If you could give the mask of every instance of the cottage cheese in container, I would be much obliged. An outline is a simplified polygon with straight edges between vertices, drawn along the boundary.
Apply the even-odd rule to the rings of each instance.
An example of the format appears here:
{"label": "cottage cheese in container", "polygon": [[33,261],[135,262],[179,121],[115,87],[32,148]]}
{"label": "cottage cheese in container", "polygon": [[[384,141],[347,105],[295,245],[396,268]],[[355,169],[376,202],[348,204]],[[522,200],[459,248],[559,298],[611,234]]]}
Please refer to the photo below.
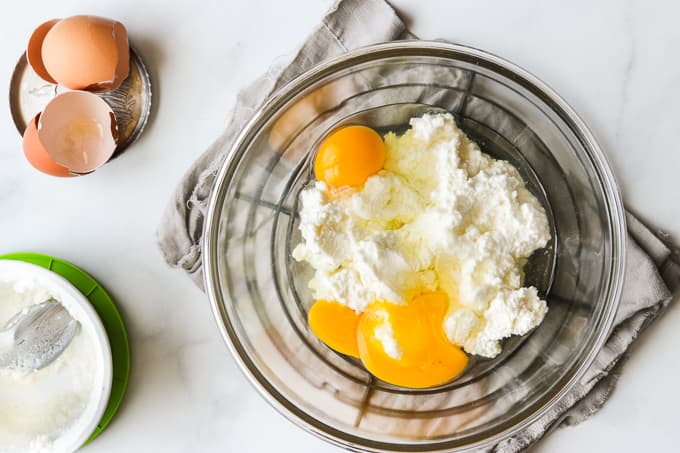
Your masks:
{"label": "cottage cheese in container", "polygon": [[56,360],[43,369],[27,373],[0,369],[0,453],[60,452],[73,450],[68,446],[79,433],[73,431],[82,428],[83,419],[93,415],[92,401],[100,395],[103,372],[92,327],[80,317],[75,302],[66,294],[45,285],[37,278],[29,277],[14,281],[0,281],[0,329],[17,313],[28,307],[53,297],[61,303],[79,323],[78,331],[70,344]]}

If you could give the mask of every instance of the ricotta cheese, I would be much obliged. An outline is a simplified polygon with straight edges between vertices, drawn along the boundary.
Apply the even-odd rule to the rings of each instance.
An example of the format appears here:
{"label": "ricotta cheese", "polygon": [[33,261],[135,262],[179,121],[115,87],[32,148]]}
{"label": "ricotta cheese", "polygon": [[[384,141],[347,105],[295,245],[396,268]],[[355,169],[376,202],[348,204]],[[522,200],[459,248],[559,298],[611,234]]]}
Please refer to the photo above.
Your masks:
{"label": "ricotta cheese", "polygon": [[[500,340],[513,335],[523,335],[541,322],[547,311],[546,302],[539,298],[536,287],[523,288],[523,264],[534,251],[545,246],[550,239],[548,219],[541,204],[527,189],[517,169],[508,162],[491,158],[461,131],[450,114],[427,114],[410,120],[411,128],[401,136],[391,133],[385,135],[386,157],[384,169],[368,179],[361,189],[336,192],[320,181],[301,191],[300,229],[303,241],[292,251],[294,259],[307,262],[316,270],[309,284],[316,299],[334,300],[361,313],[372,301],[383,300],[398,304],[405,304],[416,294],[427,291],[445,291],[451,304],[443,325],[449,340],[469,353],[494,358],[501,350]],[[386,331],[381,334],[381,342],[397,357],[400,352],[392,347]]]}
{"label": "ricotta cheese", "polygon": [[[81,324],[77,333],[65,351],[53,362],[42,369],[27,373],[0,368],[0,453],[35,453],[64,451],[58,440],[67,433],[84,413],[92,396],[99,371],[94,343],[88,331]],[[17,313],[32,305],[51,298],[59,299],[68,310],[67,300],[43,286],[39,281],[30,278],[13,282],[0,282],[0,328]]]}

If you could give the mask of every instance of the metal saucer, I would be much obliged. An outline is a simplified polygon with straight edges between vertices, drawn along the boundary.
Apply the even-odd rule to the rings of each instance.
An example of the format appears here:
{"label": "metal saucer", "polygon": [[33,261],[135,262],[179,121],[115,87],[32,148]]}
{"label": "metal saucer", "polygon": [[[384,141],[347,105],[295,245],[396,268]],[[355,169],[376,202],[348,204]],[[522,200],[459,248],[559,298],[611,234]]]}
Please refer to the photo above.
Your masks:
{"label": "metal saucer", "polygon": [[[150,77],[140,55],[130,46],[130,73],[120,87],[113,91],[105,93],[95,93],[109,104],[114,112],[118,126],[119,136],[119,143],[112,158],[119,156],[122,152],[138,139],[146,124],[150,115],[152,94]],[[70,90],[59,85],[52,84],[41,79],[28,64],[25,51],[17,63],[11,78],[9,93],[9,101],[12,118],[19,133],[23,136],[26,126],[35,115],[43,110],[47,103],[59,94]]]}

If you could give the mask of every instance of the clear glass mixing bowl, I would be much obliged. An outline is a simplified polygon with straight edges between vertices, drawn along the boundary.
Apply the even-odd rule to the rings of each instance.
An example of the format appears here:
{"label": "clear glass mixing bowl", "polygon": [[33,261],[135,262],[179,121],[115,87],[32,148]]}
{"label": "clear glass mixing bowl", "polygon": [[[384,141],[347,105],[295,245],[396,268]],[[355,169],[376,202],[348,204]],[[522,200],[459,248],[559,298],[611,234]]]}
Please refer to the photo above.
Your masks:
{"label": "clear glass mixing bowl", "polygon": [[[382,44],[358,50],[314,68],[287,85],[258,110],[231,149],[215,183],[205,225],[204,262],[206,285],[220,330],[237,361],[260,393],[277,409],[300,426],[336,444],[358,451],[448,451],[489,445],[523,428],[555,404],[586,370],[609,333],[618,304],[624,271],[625,217],[613,176],[595,139],[570,107],[546,85],[513,64],[478,50],[446,43],[417,41]],[[492,156],[513,162],[548,211],[553,231],[553,241],[533,256],[525,268],[527,284],[536,285],[548,302],[549,312],[542,324],[530,334],[505,341],[503,354],[492,360],[474,359],[461,378],[441,387],[422,390],[398,388],[374,379],[357,361],[331,351],[316,339],[306,324],[306,312],[312,301],[307,285],[312,269],[291,259],[291,250],[299,241],[296,195],[312,176],[311,163],[315,146],[330,130],[344,123],[366,124],[380,130],[404,130],[410,117],[442,109],[453,113],[461,127]]]}

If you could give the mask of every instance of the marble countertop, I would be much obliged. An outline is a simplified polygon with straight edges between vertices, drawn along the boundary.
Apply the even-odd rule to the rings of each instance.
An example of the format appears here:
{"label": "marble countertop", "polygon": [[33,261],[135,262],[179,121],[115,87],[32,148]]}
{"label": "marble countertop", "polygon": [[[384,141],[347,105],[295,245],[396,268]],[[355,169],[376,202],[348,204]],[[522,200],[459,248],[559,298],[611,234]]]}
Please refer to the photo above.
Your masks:
{"label": "marble countertop", "polygon": [[[114,296],[128,324],[132,351],[132,373],[128,393],[115,420],[101,437],[83,450],[89,453],[124,452],[260,452],[340,451],[293,426],[268,406],[246,382],[220,339],[205,297],[181,272],[166,267],[155,244],[155,230],[163,209],[182,173],[222,129],[238,89],[266,69],[274,61],[284,61],[318,21],[332,1],[309,0],[226,2],[208,0],[201,2],[152,0],[52,1],[11,1],[1,14],[0,71],[8,87],[11,71],[34,26],[49,18],[88,13],[113,17],[125,23],[135,44],[151,69],[155,85],[153,118],[139,142],[125,154],[89,177],[65,180],[52,179],[34,171],[23,159],[20,142],[7,108],[0,110],[0,252],[35,251],[62,257],[90,271]],[[680,45],[680,3],[668,1],[578,1],[453,2],[445,0],[393,0],[415,34],[425,38],[444,38],[499,54],[536,74],[564,96],[589,124],[608,154],[628,207],[680,240],[680,206],[677,202],[680,128]],[[602,411],[584,424],[555,432],[536,449],[541,452],[674,450],[675,410],[680,404],[676,323],[680,323],[680,307],[675,306],[639,339],[614,395]]]}

